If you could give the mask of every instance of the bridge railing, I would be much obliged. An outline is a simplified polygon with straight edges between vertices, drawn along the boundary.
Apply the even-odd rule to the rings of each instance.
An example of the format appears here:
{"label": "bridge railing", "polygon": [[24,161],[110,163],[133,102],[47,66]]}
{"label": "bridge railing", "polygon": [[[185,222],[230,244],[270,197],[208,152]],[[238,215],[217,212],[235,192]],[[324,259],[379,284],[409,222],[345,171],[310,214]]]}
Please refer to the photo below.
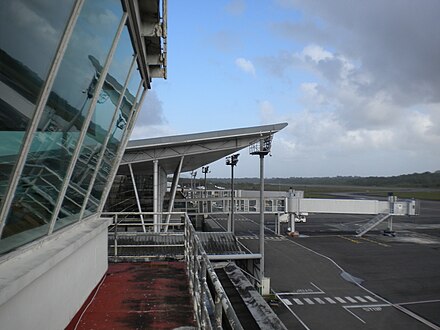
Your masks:
{"label": "bridge railing", "polygon": [[[103,217],[113,217],[113,222],[109,229],[109,233],[113,241],[115,255],[118,255],[118,240],[122,237],[130,235],[176,236],[180,236],[183,240],[184,256],[187,268],[187,273],[192,294],[195,316],[199,329],[221,329],[225,328],[236,329],[243,329],[241,324],[223,287],[222,286],[196,232],[187,214],[183,212],[171,212],[173,217],[182,220],[179,222],[170,222],[172,232],[154,232],[154,226],[161,225],[166,225],[166,223],[154,223],[152,219],[155,214],[161,218],[168,213],[165,212],[161,213],[145,212],[111,212],[102,214]],[[149,229],[146,233],[141,229],[144,225]],[[128,231],[121,232],[121,227]],[[174,246],[181,246],[181,244],[175,244]],[[157,247],[164,246],[159,244]],[[141,244],[138,246],[145,246]]]}

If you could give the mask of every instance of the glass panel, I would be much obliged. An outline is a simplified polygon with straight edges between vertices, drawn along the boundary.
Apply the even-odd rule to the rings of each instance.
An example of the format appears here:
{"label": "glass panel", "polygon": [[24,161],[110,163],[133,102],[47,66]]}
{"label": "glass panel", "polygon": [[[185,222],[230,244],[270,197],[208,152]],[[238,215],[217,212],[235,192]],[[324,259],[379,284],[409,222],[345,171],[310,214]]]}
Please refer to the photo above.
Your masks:
{"label": "glass panel", "polygon": [[0,142],[0,203],[3,198],[13,168],[17,160],[24,134],[35,111],[36,102],[47,74],[72,7],[73,0],[60,0],[56,6],[44,0],[18,0],[16,1],[0,1],[0,8]]}
{"label": "glass panel", "polygon": [[108,143],[101,166],[100,167],[96,180],[93,186],[92,192],[87,207],[88,212],[94,212],[98,209],[95,205],[99,204],[100,199],[108,180],[107,179],[111,169],[116,161],[115,156],[117,154],[123,135],[125,132],[128,118],[134,104],[137,91],[141,82],[141,77],[139,71],[136,69],[131,78],[120,108],[118,116],[119,122],[118,121],[113,129],[111,138]]}
{"label": "glass panel", "polygon": [[284,200],[279,199],[278,201],[277,199],[277,210],[275,211],[280,212],[284,212],[285,208],[285,200],[283,199]]}
{"label": "glass panel", "polygon": [[[37,131],[32,142],[31,149],[28,155],[23,173],[18,185],[10,212],[7,219],[2,238],[10,237],[20,234],[22,239],[12,244],[23,244],[44,235],[47,231],[63,180],[65,176],[89,107],[94,93],[100,70],[97,64],[104,63],[109,50],[122,14],[119,0],[90,0],[85,2],[79,17],[60,67]],[[63,214],[70,215],[68,209],[62,209]]]}
{"label": "glass panel", "polygon": [[272,200],[265,200],[265,211],[268,212],[272,212],[272,208],[273,202]]}
{"label": "glass panel", "polygon": [[[122,33],[105,81],[91,122],[88,128],[86,137],[82,146],[79,158],[76,163],[66,196],[63,202],[63,208],[69,209],[69,214],[59,213],[55,229],[59,229],[79,219],[81,208],[90,183],[95,171],[101,164],[97,164],[105,146],[106,140],[115,136],[120,137],[125,125],[127,118],[123,117],[120,111],[115,111],[123,89],[133,57],[133,51],[130,37],[127,26]],[[103,179],[106,183],[110,168],[107,166],[104,173],[99,173],[102,178],[95,181],[100,183]],[[92,203],[94,211],[98,205],[98,199]],[[87,210],[86,215],[91,214]]]}
{"label": "glass panel", "polygon": [[256,212],[257,210],[257,206],[256,208],[257,202],[256,200],[249,200],[249,212]]}

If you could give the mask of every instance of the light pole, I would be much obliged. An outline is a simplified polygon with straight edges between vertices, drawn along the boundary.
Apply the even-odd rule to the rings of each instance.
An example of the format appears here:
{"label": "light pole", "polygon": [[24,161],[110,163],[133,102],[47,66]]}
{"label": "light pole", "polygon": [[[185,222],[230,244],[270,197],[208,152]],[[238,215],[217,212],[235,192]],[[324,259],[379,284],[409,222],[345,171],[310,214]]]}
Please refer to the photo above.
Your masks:
{"label": "light pole", "polygon": [[209,168],[209,166],[206,166],[202,167],[202,172],[204,175],[204,195],[203,208],[203,212],[205,212],[206,207],[207,189],[207,173],[210,173]]}
{"label": "light pole", "polygon": [[234,213],[235,209],[234,198],[234,166],[236,166],[238,162],[238,158],[239,154],[234,154],[234,155],[227,157],[226,158],[226,165],[231,166],[231,212],[230,219],[228,222],[228,232],[230,232],[234,233],[235,231]]}
{"label": "light pole", "polygon": [[260,230],[259,241],[261,258],[260,265],[260,277],[262,294],[269,294],[270,289],[267,284],[266,280],[264,276],[265,259],[264,254],[264,210],[265,212],[264,205],[264,158],[270,152],[272,140],[272,135],[265,138],[261,137],[258,142],[250,146],[250,155],[259,155],[260,161]]}
{"label": "light pole", "polygon": [[191,198],[195,198],[194,195],[194,189],[195,189],[194,185],[194,181],[197,175],[197,171],[192,171],[191,174]]}

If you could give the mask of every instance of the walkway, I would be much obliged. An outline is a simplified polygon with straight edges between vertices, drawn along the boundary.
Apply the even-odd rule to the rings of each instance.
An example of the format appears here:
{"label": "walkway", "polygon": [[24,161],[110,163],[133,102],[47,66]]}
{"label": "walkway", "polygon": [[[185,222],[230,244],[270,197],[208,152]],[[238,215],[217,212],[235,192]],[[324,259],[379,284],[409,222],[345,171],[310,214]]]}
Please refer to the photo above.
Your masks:
{"label": "walkway", "polygon": [[185,262],[149,262],[147,263],[122,263],[110,264],[106,276],[91,295],[66,329],[68,330],[81,329],[87,330],[92,329],[173,329],[185,326],[195,326],[192,301],[189,292],[189,284],[185,269]]}

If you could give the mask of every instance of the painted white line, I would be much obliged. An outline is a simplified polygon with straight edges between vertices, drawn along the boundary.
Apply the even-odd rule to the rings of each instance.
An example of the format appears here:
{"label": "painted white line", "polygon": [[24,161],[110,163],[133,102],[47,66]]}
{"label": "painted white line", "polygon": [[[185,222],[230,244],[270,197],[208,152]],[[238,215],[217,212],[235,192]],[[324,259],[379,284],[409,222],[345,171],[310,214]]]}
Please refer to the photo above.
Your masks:
{"label": "painted white line", "polygon": [[363,303],[366,303],[368,301],[363,298],[359,296],[355,296],[353,297]]}
{"label": "painted white line", "polygon": [[288,306],[289,306],[293,304],[289,301],[291,300],[285,299],[281,299],[284,304]]}
{"label": "painted white line", "polygon": [[345,307],[347,306],[343,306],[344,309],[360,321],[364,324],[366,324],[366,322],[361,318],[347,308]]}
{"label": "painted white line", "polygon": [[352,303],[357,303],[357,301],[356,300],[352,298],[347,296],[348,297],[344,297],[346,300]]}
{"label": "painted white line", "polygon": [[376,302],[378,301],[370,296],[365,296],[366,299],[372,302]]}
{"label": "painted white line", "polygon": [[319,292],[315,292],[318,293],[326,293],[316,285],[314,283],[310,282],[310,284],[316,288]]}
{"label": "painted white line", "polygon": [[[393,304],[382,297],[381,300],[385,302],[390,304],[397,309],[411,317],[417,320],[433,329],[440,330],[440,327],[425,319],[410,311],[402,306],[396,305],[398,304]],[[301,244],[290,239],[286,241],[289,242],[304,249],[329,261],[336,267],[343,272],[346,272],[342,267],[331,258],[325,255],[315,251]],[[369,294],[377,296],[370,290],[363,286],[359,283],[355,283],[358,287],[362,289]]]}
{"label": "painted white line", "polygon": [[320,304],[325,304],[325,303],[322,299],[318,298],[314,298],[314,300],[318,302]]}
{"label": "painted white line", "polygon": [[417,320],[433,329],[440,330],[440,327],[433,323],[419,316],[413,312],[401,306],[395,305],[393,303],[393,306],[397,309],[410,316]]}
{"label": "painted white line", "polygon": [[276,296],[282,301],[285,306],[290,312],[301,324],[306,330],[311,330],[297,314],[290,308],[286,305],[284,304],[283,299],[281,299],[279,295],[276,292]]}
{"label": "painted white line", "polygon": [[304,298],[304,302],[305,300],[308,304],[313,305],[314,305],[314,302],[310,299],[308,298]]}
{"label": "painted white line", "polygon": [[390,304],[371,304],[367,305],[350,305],[342,306],[347,309],[365,308],[383,307],[392,307],[392,305]]}
{"label": "painted white line", "polygon": [[334,299],[341,303],[346,303],[345,300],[341,299],[343,298],[338,297],[334,297]]}
{"label": "painted white line", "polygon": [[293,297],[293,301],[297,304],[300,305],[304,305],[304,304],[300,299],[294,298]]}
{"label": "painted white line", "polygon": [[329,297],[325,297],[324,299],[326,300],[331,304],[336,304],[336,301],[335,301]]}
{"label": "painted white line", "polygon": [[287,292],[283,293],[279,293],[277,294],[281,296],[292,295],[309,295],[324,294],[324,292],[306,291],[303,290],[310,290],[308,289],[299,289],[297,290],[301,292],[291,292],[287,293]]}
{"label": "painted white line", "polygon": [[418,301],[402,303],[401,303],[394,304],[399,306],[408,305],[418,304],[433,303],[440,302],[440,299],[435,299],[437,300],[432,300]]}

